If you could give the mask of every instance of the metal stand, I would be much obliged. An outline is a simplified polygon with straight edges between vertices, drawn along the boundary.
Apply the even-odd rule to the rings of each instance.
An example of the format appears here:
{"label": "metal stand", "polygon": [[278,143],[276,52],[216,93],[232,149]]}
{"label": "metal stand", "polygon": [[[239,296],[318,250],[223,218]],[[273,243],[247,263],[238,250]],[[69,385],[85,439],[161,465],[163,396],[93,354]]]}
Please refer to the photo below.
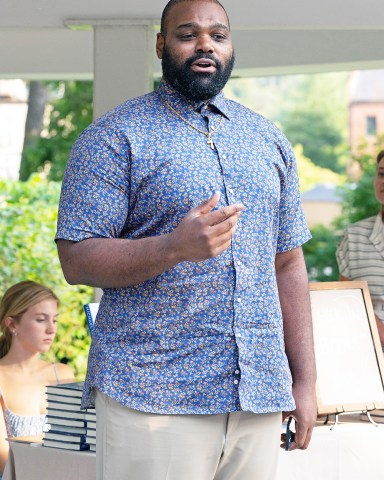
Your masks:
{"label": "metal stand", "polygon": [[374,426],[378,427],[382,426],[381,425],[375,422],[371,416],[370,412],[368,411],[364,411],[366,412],[362,412],[366,414],[369,420]]}

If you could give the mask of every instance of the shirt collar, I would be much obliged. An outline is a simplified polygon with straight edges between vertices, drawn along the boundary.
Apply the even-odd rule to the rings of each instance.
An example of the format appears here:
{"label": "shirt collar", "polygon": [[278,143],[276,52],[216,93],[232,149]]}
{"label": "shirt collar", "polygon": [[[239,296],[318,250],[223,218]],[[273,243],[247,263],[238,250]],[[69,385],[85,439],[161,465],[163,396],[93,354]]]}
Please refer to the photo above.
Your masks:
{"label": "shirt collar", "polygon": [[[157,90],[156,91],[162,101],[168,103],[180,113],[195,112],[200,112],[201,107],[206,102],[200,101],[194,101],[187,98],[172,87],[169,83],[162,79]],[[230,110],[227,103],[228,103],[222,91],[220,93],[209,100],[208,104],[211,105],[228,119],[230,119]]]}
{"label": "shirt collar", "polygon": [[376,246],[381,244],[382,246],[383,238],[384,226],[382,218],[381,211],[376,217],[374,225],[371,234],[369,238],[372,243]]}

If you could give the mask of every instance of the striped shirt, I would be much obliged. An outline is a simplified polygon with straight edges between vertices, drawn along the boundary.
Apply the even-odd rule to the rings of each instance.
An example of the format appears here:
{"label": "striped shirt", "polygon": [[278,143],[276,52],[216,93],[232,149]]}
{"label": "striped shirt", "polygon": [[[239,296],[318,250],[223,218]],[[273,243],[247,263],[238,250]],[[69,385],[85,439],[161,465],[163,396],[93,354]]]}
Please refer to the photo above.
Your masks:
{"label": "striped shirt", "polygon": [[340,274],[350,280],[363,280],[367,281],[375,313],[384,324],[384,225],[381,218],[381,212],[378,215],[358,221],[347,228],[336,252],[336,256],[339,268]]}

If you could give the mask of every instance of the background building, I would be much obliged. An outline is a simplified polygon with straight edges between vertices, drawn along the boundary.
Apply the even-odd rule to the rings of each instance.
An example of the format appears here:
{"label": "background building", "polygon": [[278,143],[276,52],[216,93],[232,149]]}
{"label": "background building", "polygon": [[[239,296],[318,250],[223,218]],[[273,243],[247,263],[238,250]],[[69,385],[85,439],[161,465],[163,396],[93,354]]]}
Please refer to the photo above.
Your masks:
{"label": "background building", "polygon": [[384,70],[363,70],[352,72],[349,83],[349,142],[352,154],[356,154],[360,145],[366,144],[374,149],[377,135],[381,133],[384,134]]}

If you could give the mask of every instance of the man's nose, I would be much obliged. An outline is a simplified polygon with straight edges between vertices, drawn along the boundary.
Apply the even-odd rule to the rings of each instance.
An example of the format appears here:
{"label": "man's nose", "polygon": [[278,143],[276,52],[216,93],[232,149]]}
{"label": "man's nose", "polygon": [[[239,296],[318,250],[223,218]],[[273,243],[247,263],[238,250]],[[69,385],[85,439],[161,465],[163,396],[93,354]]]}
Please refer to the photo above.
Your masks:
{"label": "man's nose", "polygon": [[198,37],[198,40],[196,46],[196,51],[201,52],[207,53],[211,53],[215,50],[214,49],[213,41],[210,35],[202,35]]}

